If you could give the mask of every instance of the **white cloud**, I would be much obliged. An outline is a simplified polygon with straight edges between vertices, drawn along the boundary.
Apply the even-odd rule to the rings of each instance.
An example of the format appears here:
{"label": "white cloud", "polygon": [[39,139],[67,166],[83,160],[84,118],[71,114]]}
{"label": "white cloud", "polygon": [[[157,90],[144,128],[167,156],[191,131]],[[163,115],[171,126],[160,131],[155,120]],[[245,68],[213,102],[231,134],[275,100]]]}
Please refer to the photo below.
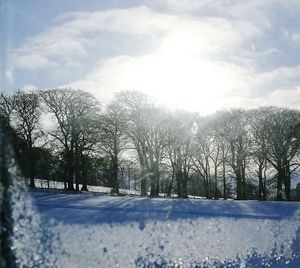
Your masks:
{"label": "white cloud", "polygon": [[284,90],[288,90],[297,87],[300,83],[300,78],[299,74],[300,70],[300,66],[291,67],[283,66],[268,72],[258,73],[253,77],[253,84],[255,87],[255,95],[264,95],[269,93],[272,91],[280,89]]}
{"label": "white cloud", "polygon": [[276,105],[284,107],[300,109],[300,88],[299,86],[295,88],[288,90],[281,89],[275,90],[269,93],[264,100],[265,105]]}
{"label": "white cloud", "polygon": [[276,106],[289,108],[300,109],[300,86],[289,90],[283,89],[277,89],[263,96],[256,97],[250,98],[233,96],[229,96],[225,99],[224,99],[222,103],[223,107],[238,107],[251,108],[255,108],[263,106]]}
{"label": "white cloud", "polygon": [[[193,0],[148,0],[149,4],[155,7],[164,8],[168,12],[179,14],[184,14],[188,13],[197,16],[197,15],[223,17],[232,20],[246,20],[251,21],[262,28],[269,27],[270,25],[270,18],[266,12],[266,9],[274,7],[276,4],[280,4],[281,0],[266,0],[268,1],[260,0]],[[292,2],[293,0],[289,1],[289,0],[285,2]]]}
{"label": "white cloud", "polygon": [[37,91],[38,89],[39,88],[34,85],[30,84],[27,84],[23,86],[20,90],[26,92]]}
{"label": "white cloud", "polygon": [[207,57],[213,54],[224,54],[224,52],[231,52],[238,48],[242,44],[249,41],[249,39],[258,37],[262,34],[261,30],[253,25],[249,22],[241,20],[233,22],[223,18],[209,17],[211,18],[194,18],[187,17],[178,19],[178,22],[162,40],[162,48],[165,48],[166,50],[179,49],[188,53],[193,53],[197,56]]}
{"label": "white cloud", "polygon": [[[137,8],[108,10],[108,11],[69,13],[59,16],[58,22],[63,23],[50,29],[38,35],[28,39],[25,43],[13,51],[13,57],[14,67],[23,69],[32,70],[47,67],[50,65],[58,65],[56,66],[66,65],[68,61],[75,61],[79,62],[84,58],[93,56],[89,51],[93,48],[97,47],[102,41],[102,37],[101,33],[112,32],[134,35],[154,35],[169,29],[176,18],[166,15],[156,14],[144,6]],[[120,44],[113,44],[116,46]]]}
{"label": "white cloud", "polygon": [[[209,53],[216,53],[230,46],[232,50],[242,42],[246,42],[250,38],[258,35],[262,32],[256,27],[250,23],[242,20],[234,22],[221,18],[200,18],[184,16],[170,15],[153,11],[146,7],[138,7],[127,9],[117,9],[105,11],[90,12],[68,13],[60,16],[57,22],[61,24],[27,40],[24,45],[13,51],[13,60],[15,68],[34,70],[51,66],[66,66],[69,61],[79,62],[83,59],[93,56],[94,51],[103,41],[103,34],[108,32],[112,33],[129,35],[139,39],[143,36],[149,36],[159,47],[161,42],[168,50],[171,43],[178,42],[180,37],[183,44],[184,42],[183,38],[188,38],[187,42],[194,45],[193,50],[198,50],[203,55]],[[118,38],[116,43],[114,40],[107,44],[113,47],[120,45],[120,41],[126,42],[126,37],[122,36]]]}
{"label": "white cloud", "polygon": [[47,58],[47,57],[38,54],[34,54],[33,53],[29,54],[25,54],[21,55],[15,54],[13,60],[14,64],[14,68],[26,69],[31,71],[48,66],[49,68],[49,62]]}
{"label": "white cloud", "polygon": [[5,72],[5,78],[11,83],[14,81],[13,72],[11,69],[12,68],[8,68]]}
{"label": "white cloud", "polygon": [[300,46],[300,32],[295,32],[291,34],[291,40],[296,43],[296,44]]}
{"label": "white cloud", "polygon": [[[85,89],[94,94],[103,102],[108,102],[116,91],[126,89],[135,89],[143,91],[172,106],[177,106],[209,112],[227,106],[242,106],[249,107],[264,103],[292,103],[291,99],[284,97],[277,101],[277,97],[290,93],[293,97],[293,103],[297,103],[299,91],[297,87],[300,83],[299,71],[300,67],[281,67],[280,62],[274,67],[267,60],[277,55],[283,57],[282,49],[274,47],[276,38],[268,32],[268,40],[263,40],[266,32],[270,30],[277,15],[272,9],[281,7],[287,14],[295,15],[300,6],[297,1],[289,0],[286,6],[279,0],[264,1],[260,0],[246,1],[229,0],[203,1],[190,0],[166,1],[157,0],[149,2],[149,7],[143,6],[124,9],[110,9],[92,12],[77,12],[61,14],[54,20],[55,26],[29,39],[22,45],[13,51],[13,67],[31,72],[42,70],[53,79],[54,85],[57,78],[66,77],[64,85]],[[288,37],[296,43],[300,41],[298,31],[292,32],[283,27],[276,32],[284,36],[288,32]],[[264,60],[268,71],[260,71],[257,67]]]}

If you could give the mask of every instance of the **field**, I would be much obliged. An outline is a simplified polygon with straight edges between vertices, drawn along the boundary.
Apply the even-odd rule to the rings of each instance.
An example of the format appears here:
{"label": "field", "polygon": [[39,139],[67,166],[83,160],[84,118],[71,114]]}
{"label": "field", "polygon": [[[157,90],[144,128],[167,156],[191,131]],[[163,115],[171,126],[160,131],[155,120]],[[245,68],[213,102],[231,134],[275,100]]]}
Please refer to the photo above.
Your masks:
{"label": "field", "polygon": [[47,250],[51,249],[50,253],[52,260],[59,267],[215,267],[259,267],[263,266],[280,267],[300,267],[300,203],[275,202],[207,200],[191,199],[182,200],[178,199],[127,197],[121,197],[109,196],[103,193],[67,193],[59,190],[53,191],[37,190],[29,193],[33,209],[39,211],[44,240],[46,232],[48,239]]}

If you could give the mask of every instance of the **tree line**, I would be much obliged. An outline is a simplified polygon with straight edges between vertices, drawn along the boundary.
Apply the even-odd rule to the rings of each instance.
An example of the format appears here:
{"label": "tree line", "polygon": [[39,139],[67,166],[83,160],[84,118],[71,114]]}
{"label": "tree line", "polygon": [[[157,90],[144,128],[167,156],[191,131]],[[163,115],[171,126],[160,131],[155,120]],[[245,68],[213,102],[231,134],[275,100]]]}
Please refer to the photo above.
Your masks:
{"label": "tree line", "polygon": [[239,109],[224,110],[208,116],[181,110],[172,111],[156,104],[146,95],[137,91],[124,91],[117,93],[112,101],[104,107],[90,94],[79,89],[64,88],[62,89],[17,91],[13,94],[0,94],[0,115],[15,131],[15,147],[18,148],[19,162],[25,177],[29,178],[29,186],[35,188],[35,178],[62,181],[66,189],[88,191],[87,186],[100,184],[111,187],[111,193],[119,194],[120,187],[128,187],[124,182],[124,176],[132,180],[136,189],[144,196],[149,195],[155,197],[162,193],[168,196],[175,194],[181,198],[186,198],[190,195],[198,195],[216,199],[220,198],[253,199],[265,200],[271,198],[290,200],[300,196],[300,184],[292,190],[293,181],[297,182],[300,156],[300,111],[292,109],[275,107],[264,107],[249,110]]}

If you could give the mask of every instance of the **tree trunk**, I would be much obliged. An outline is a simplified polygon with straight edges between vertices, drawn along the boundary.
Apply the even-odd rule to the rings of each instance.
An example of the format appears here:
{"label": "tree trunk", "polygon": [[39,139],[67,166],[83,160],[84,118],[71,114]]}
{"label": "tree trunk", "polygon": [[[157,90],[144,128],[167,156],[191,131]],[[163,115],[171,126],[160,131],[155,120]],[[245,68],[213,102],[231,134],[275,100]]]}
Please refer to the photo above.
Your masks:
{"label": "tree trunk", "polygon": [[143,175],[141,179],[141,196],[147,196],[146,185],[146,179],[144,175]]}
{"label": "tree trunk", "polygon": [[155,170],[154,168],[155,172],[156,184],[155,193],[158,198],[160,191],[160,176],[159,163],[159,159],[158,161],[159,157],[157,155],[156,157],[155,166],[154,164]]}
{"label": "tree trunk", "polygon": [[263,182],[262,167],[260,163],[258,172],[259,186],[259,194],[258,198],[259,200],[263,200],[263,194],[264,196],[263,191],[264,193],[263,186]]}
{"label": "tree trunk", "polygon": [[81,191],[88,191],[86,178],[86,174],[84,171],[83,173],[82,176],[83,174],[82,179],[82,186]]}
{"label": "tree trunk", "polygon": [[267,196],[266,191],[266,179],[264,179],[263,186],[263,200],[266,200]]}
{"label": "tree trunk", "polygon": [[171,197],[172,189],[174,180],[175,174],[174,168],[173,167],[171,181],[168,187],[168,189],[167,196],[170,197]]}
{"label": "tree trunk", "polygon": [[291,184],[291,179],[290,168],[288,164],[285,169],[285,192],[286,200],[289,201],[291,200],[290,196]]}
{"label": "tree trunk", "polygon": [[187,187],[189,178],[188,173],[188,166],[186,160],[184,160],[183,172],[182,177],[183,175],[182,182],[182,197],[184,198],[188,198],[188,191]]}
{"label": "tree trunk", "polygon": [[211,199],[210,184],[208,177],[207,179],[206,177],[205,182],[205,187],[206,197],[207,199]]}
{"label": "tree trunk", "polygon": [[155,174],[152,173],[150,176],[151,183],[150,196],[152,197],[156,197],[156,178]]}
{"label": "tree trunk", "polygon": [[204,174],[205,178],[206,190],[206,196],[209,200],[210,199],[212,198],[211,191],[211,183],[210,178],[211,180],[210,173],[210,168],[208,158],[206,155],[205,160],[206,160],[205,163],[205,169]]}
{"label": "tree trunk", "polygon": [[151,164],[151,174],[150,178],[151,180],[151,184],[150,195],[153,197],[158,197],[159,195],[159,176],[158,165],[156,161],[153,161]]}
{"label": "tree trunk", "polygon": [[237,200],[241,200],[242,198],[242,180],[240,170],[236,170],[236,174],[237,186]]}
{"label": "tree trunk", "polygon": [[225,171],[226,173],[225,166],[225,162],[224,159],[222,164],[223,168],[223,193],[225,201],[227,199],[227,195],[226,190],[227,192],[226,185],[226,175]]}
{"label": "tree trunk", "polygon": [[67,176],[68,184],[68,190],[73,191],[74,191],[73,179],[74,173],[73,155],[73,153],[74,152],[71,151],[67,152],[67,174],[68,178]]}
{"label": "tree trunk", "polygon": [[87,184],[87,160],[83,157],[85,156],[81,155],[81,161],[82,177],[82,186],[81,191],[88,191]]}
{"label": "tree trunk", "polygon": [[155,178],[156,176],[156,196],[159,196],[160,188],[160,174],[158,170],[156,172]]}
{"label": "tree trunk", "polygon": [[34,177],[31,176],[30,179],[30,188],[35,188],[35,184]]}
{"label": "tree trunk", "polygon": [[182,185],[182,197],[184,198],[188,198],[187,187],[188,179],[188,175],[186,171],[187,170],[185,170],[182,175],[183,176]]}
{"label": "tree trunk", "polygon": [[245,170],[245,165],[244,165],[240,168],[242,168],[241,177],[242,187],[241,185],[242,189],[242,199],[245,200],[246,200],[248,195],[246,189],[246,185]]}
{"label": "tree trunk", "polygon": [[115,194],[119,194],[119,190],[118,173],[118,161],[117,157],[114,156],[112,159],[112,188],[111,193]]}
{"label": "tree trunk", "polygon": [[146,185],[145,170],[144,164],[141,160],[140,163],[141,172],[140,170],[141,181],[141,196],[147,196]]}
{"label": "tree trunk", "polygon": [[214,178],[214,185],[215,183],[214,187],[215,185],[214,190],[214,198],[217,199],[218,199],[218,194],[217,179],[217,174],[218,176],[217,171],[217,166],[215,163],[215,169],[214,173],[215,171]]}
{"label": "tree trunk", "polygon": [[67,163],[65,163],[64,168],[63,178],[64,180],[64,188],[66,191],[67,187]]}
{"label": "tree trunk", "polygon": [[34,181],[35,173],[35,163],[33,150],[32,146],[28,146],[30,147],[29,150],[29,162],[30,168],[29,166],[30,174],[30,188],[35,188],[35,179]]}
{"label": "tree trunk", "polygon": [[177,190],[177,194],[178,198],[182,198],[182,172],[181,170],[177,170],[176,174]]}
{"label": "tree trunk", "polygon": [[79,186],[80,176],[81,178],[80,174],[80,170],[81,162],[80,164],[78,153],[76,148],[75,157],[75,179],[76,191],[79,191]]}
{"label": "tree trunk", "polygon": [[282,169],[280,165],[279,165],[277,169],[278,173],[277,184],[277,199],[278,201],[282,201],[283,200],[282,191],[282,185],[284,181],[285,177],[285,173],[284,169]]}

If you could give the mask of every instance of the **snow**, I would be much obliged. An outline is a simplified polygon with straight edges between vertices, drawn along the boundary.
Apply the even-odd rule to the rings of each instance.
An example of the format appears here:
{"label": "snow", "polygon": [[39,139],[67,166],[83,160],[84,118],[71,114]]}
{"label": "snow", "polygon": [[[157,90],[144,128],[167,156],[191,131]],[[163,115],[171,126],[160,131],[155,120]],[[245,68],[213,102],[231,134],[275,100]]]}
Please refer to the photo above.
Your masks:
{"label": "snow", "polygon": [[176,199],[128,197],[121,197],[109,196],[103,193],[68,193],[61,191],[53,191],[37,190],[29,193],[37,210],[44,230],[50,231],[55,237],[51,254],[56,260],[56,267],[214,267],[259,267],[263,266],[280,267],[300,267],[300,203],[245,201],[221,201],[190,199],[184,200]]}
{"label": "snow", "polygon": [[[111,192],[111,188],[110,187],[96,186],[88,185],[87,187],[89,192],[102,193],[109,193]],[[64,183],[59,181],[51,181],[50,179],[49,184],[49,188],[52,189],[64,189]],[[47,180],[37,179],[35,179],[35,183],[37,188],[46,189],[48,188],[48,184]],[[120,189],[120,193],[122,194],[131,195],[140,195],[140,192],[135,190],[124,189]],[[79,184],[79,189],[81,189],[82,185],[83,184]],[[74,190],[76,185],[74,183]],[[29,181],[27,184],[29,185]]]}
{"label": "snow", "polygon": [[[100,186],[88,185],[87,187],[89,192],[100,193],[105,193],[109,194],[110,193],[112,188],[108,187]],[[123,188],[119,189],[120,194],[123,195],[140,196],[141,192],[137,190],[129,189],[121,189]],[[64,188],[64,183],[59,181],[51,181],[50,179],[49,184],[49,188],[52,189],[58,189],[63,190]],[[43,179],[35,179],[35,184],[37,188],[44,189],[48,189],[48,181]],[[199,199],[205,199],[205,197],[199,196],[189,196],[190,198]],[[168,196],[164,193],[163,193],[158,194],[162,197]],[[175,194],[171,194],[172,197],[177,197],[177,195]],[[81,189],[83,184],[79,184],[79,189]],[[27,179],[27,185],[29,185],[29,179]],[[74,183],[74,190],[76,186]],[[150,192],[148,192],[149,196]]]}

